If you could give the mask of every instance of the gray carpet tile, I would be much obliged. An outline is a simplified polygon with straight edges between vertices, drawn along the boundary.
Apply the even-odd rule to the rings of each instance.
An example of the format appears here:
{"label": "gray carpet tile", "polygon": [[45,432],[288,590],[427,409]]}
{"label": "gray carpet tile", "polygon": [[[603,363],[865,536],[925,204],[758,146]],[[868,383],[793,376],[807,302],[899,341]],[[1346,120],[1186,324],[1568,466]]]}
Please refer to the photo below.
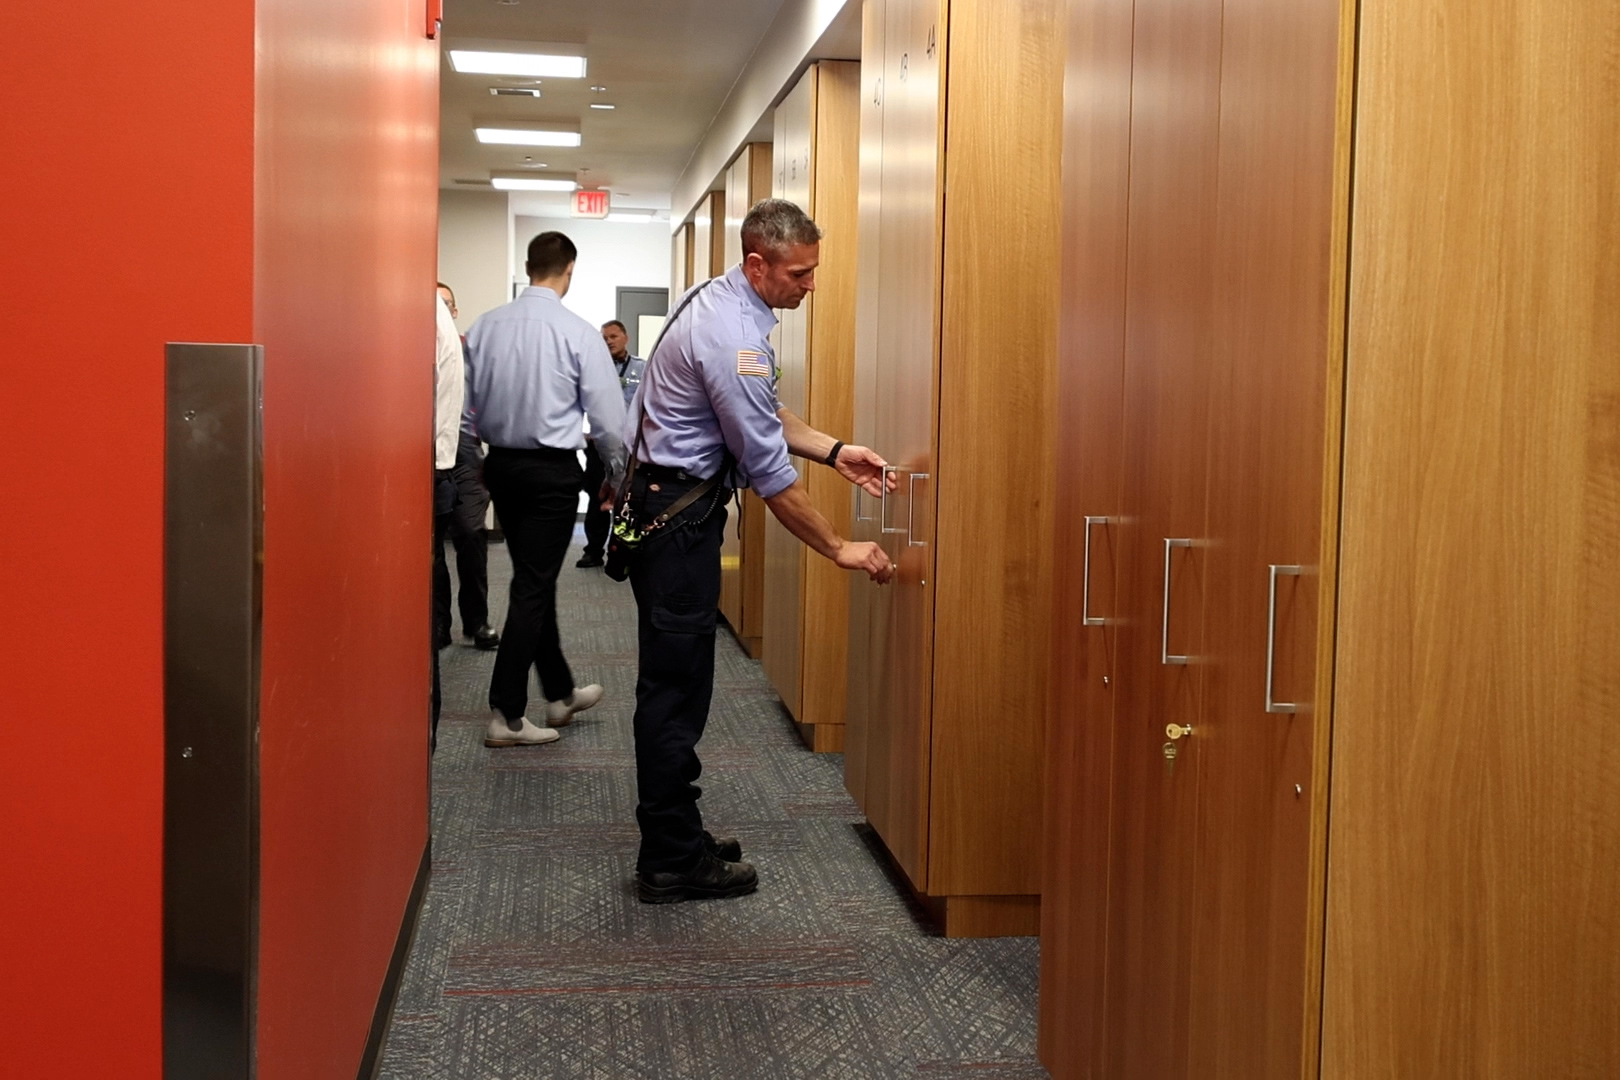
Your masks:
{"label": "gray carpet tile", "polygon": [[[717,650],[716,695],[704,741],[701,805],[711,832],[739,837],[762,882],[757,895],[729,901],[647,907],[636,900],[632,881],[637,843],[632,733],[637,621],[629,587],[575,567],[578,533],[558,586],[564,648],[579,683],[602,682],[607,696],[545,747],[490,750],[481,745],[492,656],[459,642],[440,654],[445,706],[433,769],[433,874],[383,1055],[381,1075],[389,1080],[868,1080],[1035,1080],[1047,1075],[1034,1058],[1038,947],[1035,939],[947,940],[935,934],[897,880],[842,782],[842,757],[806,751],[762,671],[723,629]],[[504,546],[495,545],[490,558],[492,623],[502,619],[510,574]]]}

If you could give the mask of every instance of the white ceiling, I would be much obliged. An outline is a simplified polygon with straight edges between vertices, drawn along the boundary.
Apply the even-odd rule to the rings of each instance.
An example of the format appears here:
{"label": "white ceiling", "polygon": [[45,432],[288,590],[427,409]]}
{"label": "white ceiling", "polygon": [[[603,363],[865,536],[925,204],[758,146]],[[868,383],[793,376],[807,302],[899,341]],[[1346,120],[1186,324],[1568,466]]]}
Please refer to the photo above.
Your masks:
{"label": "white ceiling", "polygon": [[[780,8],[783,0],[511,0],[447,0],[442,38],[447,53],[459,38],[580,45],[589,65],[586,79],[539,79],[540,98],[494,97],[488,91],[493,85],[525,85],[530,81],[455,73],[442,58],[440,187],[487,191],[456,180],[487,181],[491,171],[524,171],[525,155],[549,167],[534,174],[578,177],[582,186],[612,188],[615,205],[667,209],[671,189]],[[485,146],[472,135],[474,118],[577,123],[583,144],[573,149]],[[612,112],[589,109],[592,100],[614,103]],[[606,85],[607,93],[592,93],[591,85]]]}

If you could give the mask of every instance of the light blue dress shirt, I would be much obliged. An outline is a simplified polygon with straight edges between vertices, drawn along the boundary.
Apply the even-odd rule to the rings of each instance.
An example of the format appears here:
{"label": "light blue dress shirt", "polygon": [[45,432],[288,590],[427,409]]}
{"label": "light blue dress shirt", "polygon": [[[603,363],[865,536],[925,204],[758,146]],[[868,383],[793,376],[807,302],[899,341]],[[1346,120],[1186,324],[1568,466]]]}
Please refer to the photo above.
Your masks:
{"label": "light blue dress shirt", "polygon": [[637,422],[644,412],[640,460],[708,477],[720,468],[727,447],[737,463],[734,484],[751,487],[766,499],[790,487],[798,477],[790,461],[778,410],[775,355],[767,337],[778,321],[770,307],[756,294],[739,265],[706,286],[668,328],[648,363],[638,397],[631,405],[624,429],[626,443],[633,446]]}
{"label": "light blue dress shirt", "polygon": [[480,438],[492,446],[519,449],[582,449],[585,444],[582,420],[588,417],[610,477],[620,476],[627,454],[612,433],[623,430],[625,407],[615,368],[599,330],[564,307],[553,289],[530,286],[514,300],[479,317],[467,335],[467,413],[474,418]]}
{"label": "light blue dress shirt", "polygon": [[615,367],[619,372],[619,379],[622,389],[625,404],[627,411],[632,404],[643,377],[647,361],[638,357],[627,355],[622,369],[615,360]]}

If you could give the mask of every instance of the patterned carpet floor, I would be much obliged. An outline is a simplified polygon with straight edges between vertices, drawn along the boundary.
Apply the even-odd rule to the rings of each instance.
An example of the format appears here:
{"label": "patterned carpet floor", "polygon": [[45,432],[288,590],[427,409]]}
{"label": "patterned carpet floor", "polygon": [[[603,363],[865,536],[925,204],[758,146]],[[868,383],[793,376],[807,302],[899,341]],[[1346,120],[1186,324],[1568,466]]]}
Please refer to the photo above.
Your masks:
{"label": "patterned carpet floor", "polygon": [[[457,644],[441,653],[445,706],[434,767],[432,877],[383,1056],[381,1075],[392,1080],[702,1080],[915,1078],[919,1080],[1031,1080],[1048,1075],[1034,1059],[1037,940],[947,941],[924,924],[889,871],[842,782],[842,757],[806,751],[763,673],[722,629],[715,701],[701,753],[704,764],[702,810],[713,833],[738,836],[761,878],[758,894],[735,900],[648,907],[636,901],[631,883],[637,842],[631,723],[636,658],[634,606],[629,587],[576,567],[578,534],[558,588],[563,640],[577,682],[602,682],[607,696],[547,747],[488,750],[481,744],[492,655]],[[492,620],[503,618],[509,567],[504,546],[490,547]]]}

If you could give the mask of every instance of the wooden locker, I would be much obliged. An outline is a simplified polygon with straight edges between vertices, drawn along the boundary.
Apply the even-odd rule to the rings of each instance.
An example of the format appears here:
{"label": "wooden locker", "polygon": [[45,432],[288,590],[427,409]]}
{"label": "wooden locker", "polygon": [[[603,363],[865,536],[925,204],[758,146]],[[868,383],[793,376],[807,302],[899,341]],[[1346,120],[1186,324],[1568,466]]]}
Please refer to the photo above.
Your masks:
{"label": "wooden locker", "polygon": [[[1054,3],[958,0],[947,8],[936,0],[886,0],[878,20],[868,4],[863,54],[863,103],[861,166],[861,290],[857,336],[857,436],[889,460],[898,488],[865,509],[856,529],[884,543],[899,570],[886,588],[857,586],[850,676],[852,699],[846,757],[848,785],[911,884],[941,914],[947,935],[1034,933],[1038,920],[1042,711],[1046,683],[1051,554],[1043,539],[1051,513],[1051,410],[1055,355],[1057,170],[1060,44]],[[880,272],[868,276],[873,247]]]}
{"label": "wooden locker", "polygon": [[[722,548],[722,587],[721,610],[738,642],[752,658],[760,656],[763,630],[763,611],[765,518],[770,514],[763,502],[750,490],[744,490],[732,507]],[[749,207],[769,194],[771,179],[770,143],[749,143],[726,171],[726,190],[714,194],[716,201],[715,220],[721,223],[716,232],[713,276],[719,276],[741,261],[740,227]]]}
{"label": "wooden locker", "polygon": [[[817,429],[851,440],[854,315],[857,275],[856,219],[859,130],[860,65],[852,62],[823,61],[811,66],[776,111],[775,195],[804,206],[824,231],[816,289],[796,311],[782,311],[778,336],[779,396],[783,404]],[[809,747],[835,753],[844,747],[849,592],[848,574],[807,549],[772,517],[767,516],[763,664]],[[841,535],[850,535],[851,493],[850,484],[831,470],[794,459],[812,501]]]}
{"label": "wooden locker", "polygon": [[[853,429],[856,443],[870,446],[877,433],[876,370],[878,320],[882,296],[882,265],[880,244],[883,143],[883,92],[887,0],[864,0],[862,11],[862,56],[860,70],[857,217],[857,291],[853,385]],[[876,654],[873,624],[883,586],[876,585],[863,575],[853,574],[849,580],[845,753],[845,785],[859,805],[867,809],[868,763],[880,745],[868,738],[873,729],[873,686],[884,664]],[[853,492],[850,539],[877,543],[881,538],[872,509],[874,502],[858,489]]]}
{"label": "wooden locker", "polygon": [[693,238],[693,224],[687,221],[675,229],[672,238],[671,304],[675,303],[692,284],[691,273]]}
{"label": "wooden locker", "polygon": [[[1620,1074],[1620,922],[1592,900],[1620,889],[1620,788],[1604,776],[1618,754],[1578,733],[1616,713],[1620,692],[1620,606],[1613,602],[1620,510],[1620,264],[1613,185],[1618,104],[1585,90],[1609,78],[1620,13],[1552,3],[1240,0],[1195,5],[1148,0],[1074,0],[1067,88],[1060,541],[1090,540],[1090,574],[1057,595],[1051,722],[1041,1052],[1054,1077],[1601,1077]],[[1206,510],[1189,559],[1201,598],[1191,734],[1177,739],[1173,773],[1154,752],[1178,700],[1139,692],[1181,633],[1182,590],[1143,589],[1144,567],[1173,525],[1151,509],[1200,488]],[[1154,340],[1208,367],[1156,385]],[[1107,231],[1119,212],[1120,161],[1129,161],[1130,202],[1122,238]],[[1162,792],[1192,763],[1194,790],[1164,814]],[[1190,225],[1191,154],[1209,234]],[[1200,432],[1177,405],[1191,389],[1207,400]],[[1098,476],[1122,460],[1117,502]],[[1196,39],[1213,54],[1164,56]]]}

